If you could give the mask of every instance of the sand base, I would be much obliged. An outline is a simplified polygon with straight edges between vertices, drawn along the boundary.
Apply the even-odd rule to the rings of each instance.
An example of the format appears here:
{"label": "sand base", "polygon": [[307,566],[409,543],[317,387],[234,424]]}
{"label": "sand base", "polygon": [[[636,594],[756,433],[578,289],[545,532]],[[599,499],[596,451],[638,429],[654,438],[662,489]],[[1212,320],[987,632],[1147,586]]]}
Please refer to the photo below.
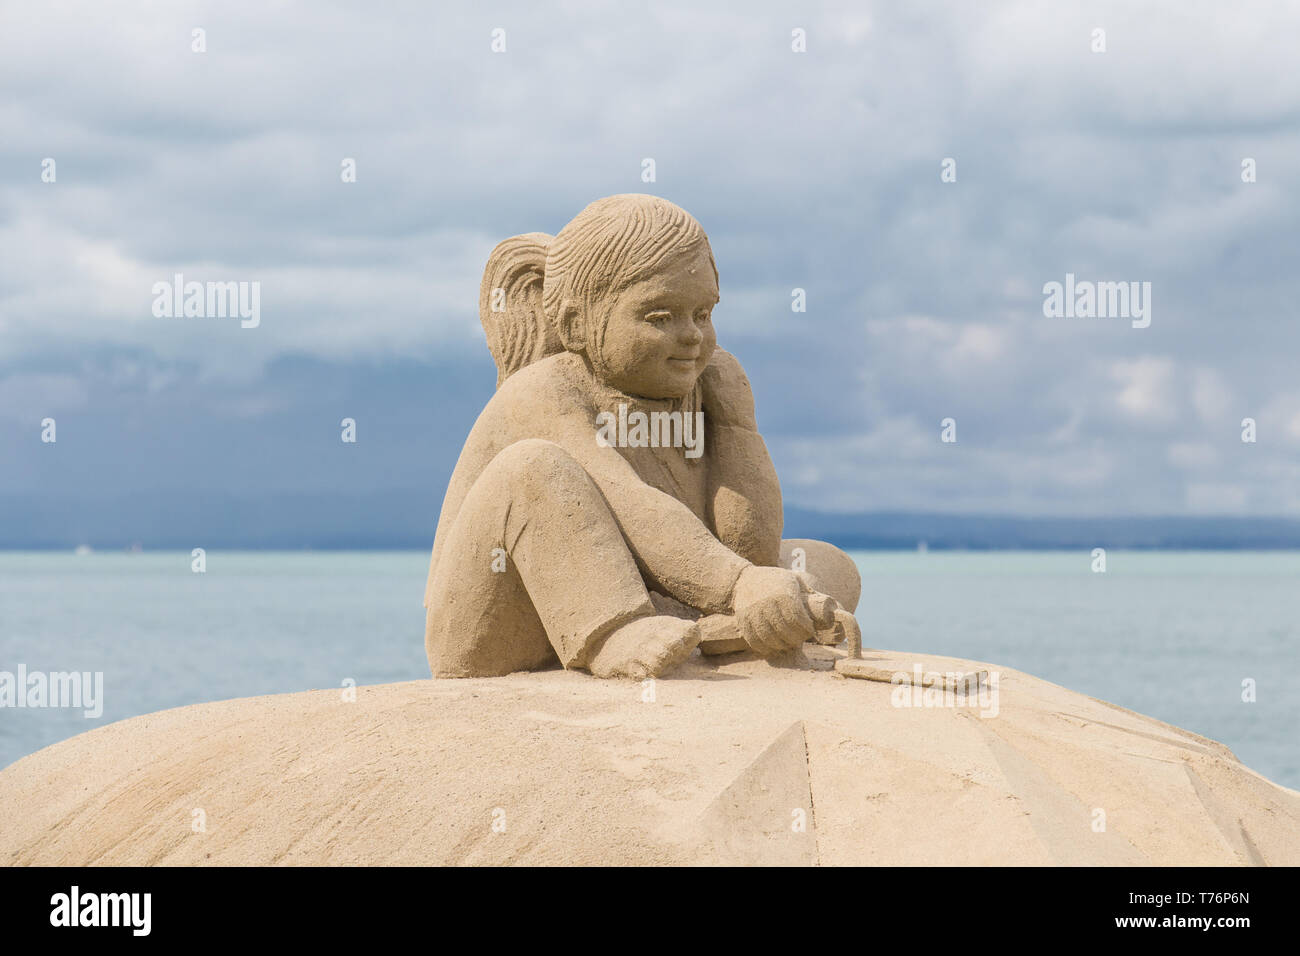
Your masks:
{"label": "sand base", "polygon": [[835,651],[812,647],[805,668],[780,669],[746,658],[692,659],[676,676],[647,687],[558,671],[487,679],[424,681],[358,688],[353,703],[336,689],[195,705],[126,720],[75,737],[20,760],[0,773],[0,861],[9,864],[651,864],[703,862],[813,864],[1300,865],[1300,793],[1280,787],[1244,767],[1219,743],[1011,670],[913,655],[890,654],[904,669],[998,671],[998,716],[983,718],[977,700],[964,707],[895,706],[891,685],[839,677],[829,671]]}

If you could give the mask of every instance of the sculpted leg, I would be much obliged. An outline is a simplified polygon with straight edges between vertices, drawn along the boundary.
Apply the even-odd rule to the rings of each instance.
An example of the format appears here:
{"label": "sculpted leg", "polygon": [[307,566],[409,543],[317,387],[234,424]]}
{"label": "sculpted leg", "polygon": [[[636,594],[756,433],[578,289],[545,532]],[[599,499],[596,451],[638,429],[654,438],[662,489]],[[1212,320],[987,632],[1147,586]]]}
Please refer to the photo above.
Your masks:
{"label": "sculpted leg", "polygon": [[463,502],[435,569],[426,629],[426,649],[434,676],[492,676],[559,663],[567,667],[587,667],[599,676],[640,676],[664,671],[689,654],[699,639],[692,623],[657,616],[633,558],[603,497],[582,467],[557,445],[543,440],[525,440],[506,448],[488,464]]}

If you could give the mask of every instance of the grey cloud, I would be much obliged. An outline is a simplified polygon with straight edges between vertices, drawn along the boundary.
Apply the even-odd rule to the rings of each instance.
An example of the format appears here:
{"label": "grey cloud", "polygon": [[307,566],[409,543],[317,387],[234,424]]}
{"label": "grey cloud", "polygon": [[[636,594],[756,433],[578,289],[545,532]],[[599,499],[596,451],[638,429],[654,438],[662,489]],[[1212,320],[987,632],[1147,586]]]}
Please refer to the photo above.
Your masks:
{"label": "grey cloud", "polygon": [[[284,358],[369,363],[482,359],[476,288],[488,249],[507,234],[557,230],[588,200],[617,191],[656,191],[690,208],[710,232],[721,271],[720,340],[744,361],[758,394],[759,414],[793,502],[826,506],[1069,513],[1300,510],[1288,480],[1297,450],[1297,202],[1289,185],[1300,177],[1300,90],[1291,79],[1299,11],[1274,4],[1149,3],[940,3],[704,8],[686,0],[645,5],[377,5],[73,4],[60,16],[35,3],[9,10],[0,48],[0,119],[0,370],[18,382],[39,363],[97,393],[106,367],[83,361],[97,352],[129,354],[207,383],[267,384]],[[256,331],[150,317],[150,285],[173,275],[263,282],[264,322]],[[1072,271],[1081,278],[1151,281],[1153,325],[1043,318],[1041,286]],[[959,418],[959,448],[938,447],[938,418]],[[1236,423],[1249,414],[1261,421],[1260,443],[1242,447]],[[57,158],[58,183],[39,183],[39,160]],[[508,53],[489,53],[490,29],[506,28]],[[808,30],[808,54],[790,53],[790,30]],[[809,312],[790,313],[791,288],[807,289]],[[338,181],[343,157],[357,158],[358,183]],[[208,53],[189,52],[192,27],[207,29]],[[1258,160],[1259,182],[1240,182],[1242,157]],[[1093,27],[1107,29],[1107,53],[1088,51]],[[942,158],[957,159],[958,182],[939,182]],[[656,159],[658,181],[640,182],[642,158]],[[254,417],[266,406],[247,396],[238,407]]]}

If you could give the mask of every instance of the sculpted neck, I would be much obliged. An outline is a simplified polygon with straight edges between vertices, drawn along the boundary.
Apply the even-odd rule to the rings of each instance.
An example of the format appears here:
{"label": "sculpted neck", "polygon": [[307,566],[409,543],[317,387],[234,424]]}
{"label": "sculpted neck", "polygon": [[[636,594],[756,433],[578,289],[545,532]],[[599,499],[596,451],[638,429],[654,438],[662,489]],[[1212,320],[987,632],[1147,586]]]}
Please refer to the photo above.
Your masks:
{"label": "sculpted neck", "polygon": [[616,411],[620,404],[626,405],[629,411],[642,411],[648,413],[656,411],[671,412],[676,411],[693,413],[701,409],[701,384],[698,379],[690,393],[680,398],[659,399],[632,395],[605,383],[597,375],[585,356],[569,352],[565,364],[567,376],[589,396],[593,407],[598,411]]}

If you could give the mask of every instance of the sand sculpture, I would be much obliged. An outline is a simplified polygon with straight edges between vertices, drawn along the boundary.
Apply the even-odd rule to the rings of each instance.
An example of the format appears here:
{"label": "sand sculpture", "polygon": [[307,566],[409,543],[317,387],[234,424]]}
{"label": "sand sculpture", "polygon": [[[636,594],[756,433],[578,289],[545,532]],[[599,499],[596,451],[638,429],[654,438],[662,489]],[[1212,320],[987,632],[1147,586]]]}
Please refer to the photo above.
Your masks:
{"label": "sand sculpture", "polygon": [[626,193],[592,202],[555,236],[533,233],[506,239],[492,251],[481,283],[480,315],[498,371],[497,390],[472,428],[450,481],[438,523],[426,591],[426,650],[434,677],[485,677],[561,664],[603,677],[644,677],[666,673],[695,651],[748,649],[771,660],[789,656],[808,640],[834,644],[856,632],[855,610],[860,582],[851,558],[830,544],[813,541],[786,542],[784,567],[779,480],[756,425],[752,389],[738,360],[718,347],[710,313],[719,300],[718,275],[708,239],[696,219],[658,196]]}
{"label": "sand sculpture", "polygon": [[[755,424],[750,388],[737,361],[716,348],[708,313],[718,294],[709,247],[699,226],[679,208],[649,196],[617,196],[592,205],[554,239],[535,235],[506,240],[492,255],[483,284],[483,320],[500,371],[499,388],[474,427],[447,491],[428,582],[428,651],[433,674],[472,679],[339,688],[191,705],[113,723],[41,750],[0,771],[0,861],[9,865],[564,865],[1300,865],[1300,794],[1267,782],[1217,742],[1013,670],[892,650],[854,655],[859,577],[847,555],[815,540],[781,540],[780,488]],[[495,676],[559,663],[603,676],[659,674],[681,661],[673,680],[657,689],[657,705],[566,670]],[[643,444],[640,413],[681,413],[664,441]],[[846,635],[849,649],[799,645],[808,635],[829,644]],[[189,826],[195,806],[209,808],[204,833]],[[683,660],[697,643],[701,652],[757,651]],[[1098,832],[1096,807],[1114,811]]]}

